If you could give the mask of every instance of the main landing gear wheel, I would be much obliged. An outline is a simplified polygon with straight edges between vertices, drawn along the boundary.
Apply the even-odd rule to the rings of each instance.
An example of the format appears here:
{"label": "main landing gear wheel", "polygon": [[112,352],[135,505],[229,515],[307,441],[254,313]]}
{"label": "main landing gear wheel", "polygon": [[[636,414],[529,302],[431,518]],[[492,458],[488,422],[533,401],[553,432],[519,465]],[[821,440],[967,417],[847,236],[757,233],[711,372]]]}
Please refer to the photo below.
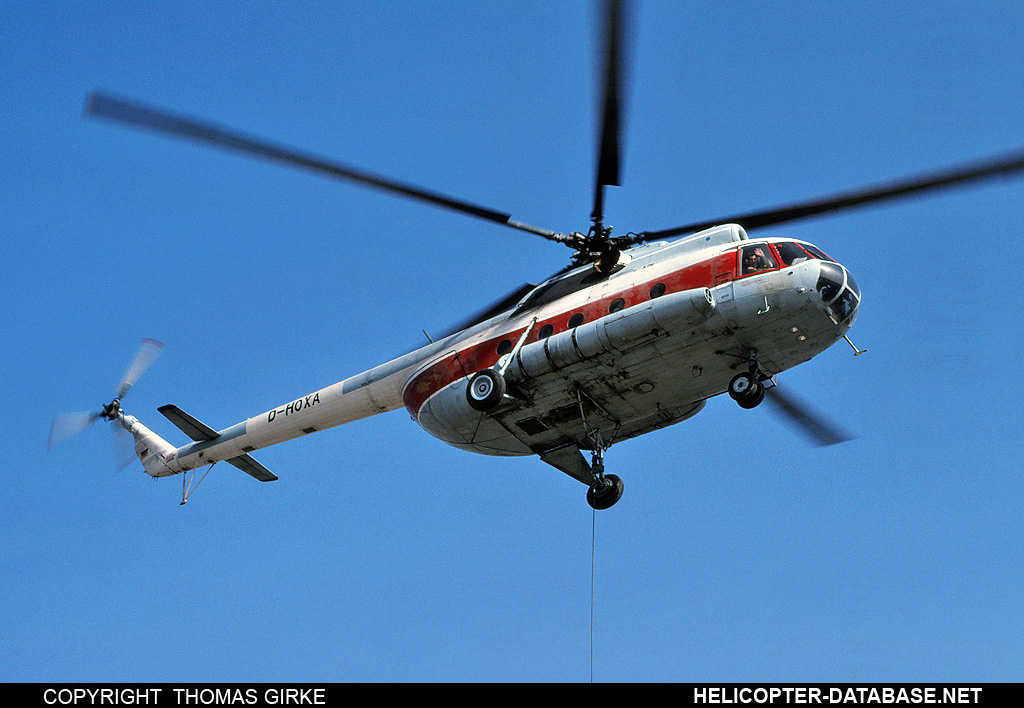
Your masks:
{"label": "main landing gear wheel", "polygon": [[617,475],[609,474],[595,479],[593,485],[588,489],[587,496],[588,503],[594,510],[602,510],[610,508],[622,497],[624,486],[623,482]]}
{"label": "main landing gear wheel", "polygon": [[752,409],[761,403],[765,396],[765,387],[758,379],[757,375],[753,373],[739,373],[730,382],[728,388],[729,395],[743,408]]}
{"label": "main landing gear wheel", "polygon": [[506,390],[506,382],[502,375],[492,369],[485,369],[474,375],[470,380],[466,395],[469,405],[475,410],[483,412],[493,409],[502,401]]}

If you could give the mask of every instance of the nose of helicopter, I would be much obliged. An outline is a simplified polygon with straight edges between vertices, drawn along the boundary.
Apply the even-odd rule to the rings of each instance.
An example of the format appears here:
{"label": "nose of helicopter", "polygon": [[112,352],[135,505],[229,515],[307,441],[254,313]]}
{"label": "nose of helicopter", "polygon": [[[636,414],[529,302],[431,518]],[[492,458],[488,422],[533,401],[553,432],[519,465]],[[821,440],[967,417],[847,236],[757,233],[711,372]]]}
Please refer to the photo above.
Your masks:
{"label": "nose of helicopter", "polygon": [[816,290],[822,302],[826,314],[838,325],[847,329],[851,327],[857,316],[861,300],[861,292],[859,288],[848,269],[838,263],[824,260],[819,262],[819,273],[816,286]]}

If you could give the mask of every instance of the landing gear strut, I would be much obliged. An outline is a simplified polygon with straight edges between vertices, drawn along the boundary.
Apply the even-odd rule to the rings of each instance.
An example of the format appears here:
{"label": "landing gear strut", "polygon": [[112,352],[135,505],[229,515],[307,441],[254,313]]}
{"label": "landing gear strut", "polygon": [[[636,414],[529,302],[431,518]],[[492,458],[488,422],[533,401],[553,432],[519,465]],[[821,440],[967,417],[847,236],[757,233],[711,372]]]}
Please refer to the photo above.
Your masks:
{"label": "landing gear strut", "polygon": [[593,459],[591,467],[594,476],[593,481],[587,493],[588,504],[595,510],[602,510],[610,508],[623,496],[624,485],[620,477],[613,474],[604,474],[603,451],[599,448],[593,452]]}
{"label": "landing gear strut", "polygon": [[603,454],[610,444],[605,444],[600,429],[591,427],[588,421],[587,409],[583,401],[584,392],[578,387],[575,392],[586,437],[592,452],[592,458],[590,466],[590,484],[587,494],[587,502],[594,510],[602,510],[610,508],[622,497],[624,486],[622,481],[617,475],[604,473]]}
{"label": "landing gear strut", "polygon": [[185,505],[191,494],[205,478],[216,462],[214,462],[205,472],[198,482],[195,481],[197,470],[193,469],[190,476],[187,471],[182,473],[183,479],[182,500],[179,505]]}

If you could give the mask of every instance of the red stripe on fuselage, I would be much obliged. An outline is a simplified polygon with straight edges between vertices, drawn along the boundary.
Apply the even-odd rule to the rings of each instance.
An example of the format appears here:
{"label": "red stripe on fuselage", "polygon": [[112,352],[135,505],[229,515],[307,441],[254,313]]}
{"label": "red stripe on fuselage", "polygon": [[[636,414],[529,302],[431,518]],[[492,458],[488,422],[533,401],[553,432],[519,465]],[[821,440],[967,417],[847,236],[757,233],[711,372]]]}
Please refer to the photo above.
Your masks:
{"label": "red stripe on fuselage", "polygon": [[[538,341],[545,325],[550,325],[553,331],[544,334],[549,336],[569,329],[568,322],[575,314],[583,314],[585,323],[608,315],[610,304],[621,297],[625,302],[623,310],[650,299],[651,288],[657,284],[665,284],[667,293],[719,285],[734,277],[738,251],[731,250],[723,254],[685,267],[659,278],[637,284],[580,306],[537,321],[531,332],[529,341]],[[500,357],[497,351],[502,341],[509,340],[509,346],[517,342],[526,326],[514,330],[501,332],[490,338],[449,355],[432,365],[409,381],[403,392],[403,403],[414,419],[418,419],[419,410],[430,396],[459,379],[470,376],[483,369],[493,367]]]}

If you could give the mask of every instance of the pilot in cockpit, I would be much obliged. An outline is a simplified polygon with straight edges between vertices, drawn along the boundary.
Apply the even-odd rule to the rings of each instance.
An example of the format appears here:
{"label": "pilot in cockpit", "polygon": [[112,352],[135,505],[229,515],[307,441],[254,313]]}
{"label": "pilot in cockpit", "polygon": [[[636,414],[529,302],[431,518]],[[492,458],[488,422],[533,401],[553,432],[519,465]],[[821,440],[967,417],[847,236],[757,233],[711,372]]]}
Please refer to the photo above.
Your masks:
{"label": "pilot in cockpit", "polygon": [[750,247],[744,250],[742,261],[742,275],[746,275],[766,270],[772,269],[774,265],[773,261],[765,253],[761,247]]}

